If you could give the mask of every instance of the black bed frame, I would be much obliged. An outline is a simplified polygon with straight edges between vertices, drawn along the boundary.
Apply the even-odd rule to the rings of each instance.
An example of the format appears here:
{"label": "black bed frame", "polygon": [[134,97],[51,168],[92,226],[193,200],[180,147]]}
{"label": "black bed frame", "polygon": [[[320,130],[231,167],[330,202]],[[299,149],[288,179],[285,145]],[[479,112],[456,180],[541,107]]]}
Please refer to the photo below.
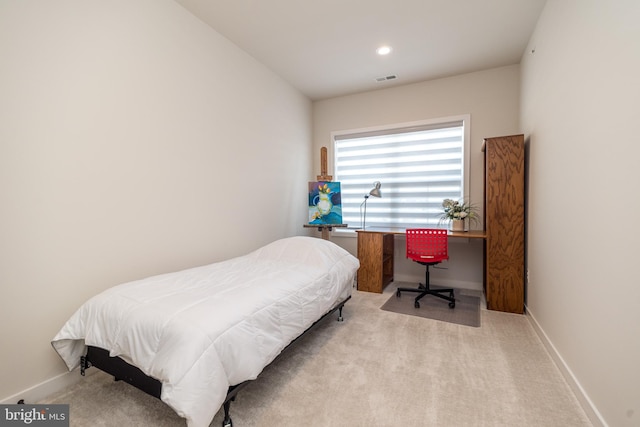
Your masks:
{"label": "black bed frame", "polygon": [[[81,356],[80,361],[80,372],[83,377],[87,368],[95,367],[113,376],[116,381],[122,380],[128,383],[150,395],[160,399],[161,395],[162,384],[160,381],[145,374],[138,368],[126,362],[119,357],[113,357],[109,356],[109,351],[95,346],[87,346],[87,352],[85,356]],[[230,406],[238,392],[248,384],[250,380],[229,387],[223,406],[225,414],[222,424],[223,427],[232,427],[233,425],[230,415]],[[281,354],[299,339],[312,329],[318,323],[326,317],[338,310],[339,312],[337,321],[343,321],[342,312],[343,305],[352,297],[348,296],[340,302],[303,332],[283,349]]]}

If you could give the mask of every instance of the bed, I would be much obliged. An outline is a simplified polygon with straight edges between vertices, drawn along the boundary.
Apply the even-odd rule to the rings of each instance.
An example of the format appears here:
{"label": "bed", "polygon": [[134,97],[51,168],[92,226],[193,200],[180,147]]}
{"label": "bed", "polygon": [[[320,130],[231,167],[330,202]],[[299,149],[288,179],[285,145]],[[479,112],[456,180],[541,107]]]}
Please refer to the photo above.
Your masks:
{"label": "bed", "polygon": [[231,425],[228,408],[240,385],[252,380],[292,342],[325,315],[342,307],[350,297],[359,263],[351,254],[328,240],[299,236],[275,241],[246,255],[212,264],[126,283],[107,289],[84,303],[71,317],[52,340],[52,345],[70,370],[94,365],[110,373],[136,371],[139,378],[128,381],[145,391],[158,397],[185,419],[189,427],[207,427],[219,409],[224,406],[226,424]]}

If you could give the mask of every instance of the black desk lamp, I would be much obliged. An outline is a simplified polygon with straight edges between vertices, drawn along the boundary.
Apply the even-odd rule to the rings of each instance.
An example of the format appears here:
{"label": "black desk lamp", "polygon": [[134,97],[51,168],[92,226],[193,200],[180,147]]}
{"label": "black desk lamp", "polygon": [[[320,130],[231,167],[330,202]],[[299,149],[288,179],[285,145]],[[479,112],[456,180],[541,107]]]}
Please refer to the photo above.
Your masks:
{"label": "black desk lamp", "polygon": [[[360,206],[362,221],[362,228],[364,231],[366,224],[366,207],[368,198],[371,196],[380,198],[381,197],[381,192],[380,190],[381,184],[379,181],[375,181],[377,182],[374,182],[374,187],[369,193],[364,195],[364,200]],[[364,204],[364,215],[362,215],[362,208]]]}

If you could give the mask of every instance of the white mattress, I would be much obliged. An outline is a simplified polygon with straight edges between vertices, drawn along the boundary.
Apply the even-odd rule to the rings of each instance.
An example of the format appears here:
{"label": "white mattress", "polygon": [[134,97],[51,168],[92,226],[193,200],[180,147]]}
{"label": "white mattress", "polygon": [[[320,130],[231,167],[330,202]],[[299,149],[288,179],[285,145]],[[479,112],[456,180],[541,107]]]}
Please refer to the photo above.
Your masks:
{"label": "white mattress", "polygon": [[70,370],[77,368],[87,345],[100,347],[138,367],[146,374],[163,382],[161,399],[187,420],[188,427],[207,427],[223,403],[229,386],[253,379],[293,340],[336,304],[349,297],[359,264],[356,258],[332,242],[315,238],[298,236],[273,242],[247,255],[208,265],[131,282],[110,288],[87,301],[67,322],[53,339],[52,344]]}

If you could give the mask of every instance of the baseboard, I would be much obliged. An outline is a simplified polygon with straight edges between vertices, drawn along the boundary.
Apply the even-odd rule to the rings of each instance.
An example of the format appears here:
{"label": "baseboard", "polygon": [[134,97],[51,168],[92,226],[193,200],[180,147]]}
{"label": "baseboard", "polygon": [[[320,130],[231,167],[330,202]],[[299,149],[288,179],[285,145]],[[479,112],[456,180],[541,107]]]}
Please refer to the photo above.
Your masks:
{"label": "baseboard", "polygon": [[[0,401],[1,404],[15,404],[22,399],[26,403],[36,403],[59,391],[76,383],[82,378],[78,369],[73,371],[64,373],[26,389],[18,393],[8,397]],[[89,370],[85,373],[88,376],[94,373]]]}
{"label": "baseboard", "polygon": [[525,313],[531,324],[548,352],[570,387],[594,427],[609,427],[605,421],[576,378],[568,366],[535,318],[534,314],[525,305]]}

